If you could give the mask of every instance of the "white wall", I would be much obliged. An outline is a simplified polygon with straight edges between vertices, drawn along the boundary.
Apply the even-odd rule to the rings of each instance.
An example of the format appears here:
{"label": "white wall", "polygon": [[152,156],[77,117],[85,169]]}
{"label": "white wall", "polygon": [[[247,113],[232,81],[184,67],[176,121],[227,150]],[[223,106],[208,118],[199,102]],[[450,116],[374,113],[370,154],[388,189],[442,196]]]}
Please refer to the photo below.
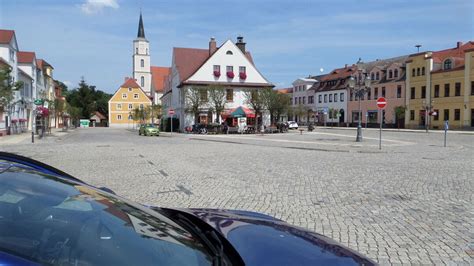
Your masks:
{"label": "white wall", "polygon": [[[343,109],[344,111],[344,122],[348,122],[347,118],[348,116],[347,112],[347,108],[348,92],[345,90],[332,90],[334,91],[317,92],[315,96],[316,108],[318,110],[322,110],[327,107],[329,109],[334,109],[338,110]],[[340,121],[337,118],[329,119],[329,113],[326,117],[328,122],[336,122]],[[329,94],[333,94],[333,98],[332,102],[329,102]],[[344,92],[343,102],[340,101],[340,94]],[[334,101],[334,94],[337,94],[337,102]],[[327,101],[325,104],[324,99],[324,95],[327,95]],[[323,102],[319,103],[319,97],[321,94],[322,101]]]}

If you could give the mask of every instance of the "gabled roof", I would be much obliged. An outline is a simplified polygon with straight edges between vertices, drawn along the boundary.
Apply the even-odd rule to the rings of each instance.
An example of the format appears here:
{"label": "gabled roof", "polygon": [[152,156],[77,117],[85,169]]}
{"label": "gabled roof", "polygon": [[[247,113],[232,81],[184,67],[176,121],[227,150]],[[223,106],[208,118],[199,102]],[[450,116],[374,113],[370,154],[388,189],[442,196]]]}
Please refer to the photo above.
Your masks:
{"label": "gabled roof", "polygon": [[15,34],[16,33],[12,30],[6,30],[0,29],[0,44],[8,44],[10,43],[12,39]]}
{"label": "gabled roof", "polygon": [[141,88],[133,78],[127,78],[124,83],[119,87],[123,88]]}
{"label": "gabled roof", "polygon": [[96,111],[93,115],[97,116],[100,120],[103,120],[108,118],[103,114],[100,112]]}
{"label": "gabled roof", "polygon": [[465,50],[471,49],[474,48],[474,41],[470,41],[464,44],[459,43],[459,46],[452,48],[433,52],[431,57],[433,58],[433,62],[436,63],[440,63],[444,61],[445,59],[450,58],[461,58],[463,64],[464,62],[464,56]]}
{"label": "gabled roof", "polygon": [[163,67],[151,66],[150,70],[151,70],[152,77],[152,81],[155,92],[163,93],[164,91],[165,83],[171,71],[171,67]]}
{"label": "gabled roof", "polygon": [[54,69],[54,67],[53,66],[43,59],[37,59],[37,62],[38,68],[44,69],[42,68],[47,66],[50,67]]}
{"label": "gabled roof", "polygon": [[[174,47],[173,52],[174,62],[179,73],[180,83],[186,80],[194,74],[210,57],[208,49],[188,48],[180,48]],[[250,52],[246,52],[245,55],[249,61],[253,64],[253,60]]]}
{"label": "gabled roof", "polygon": [[35,52],[18,51],[17,53],[17,57],[18,63],[25,63],[29,64],[34,62],[36,59],[36,57]]}

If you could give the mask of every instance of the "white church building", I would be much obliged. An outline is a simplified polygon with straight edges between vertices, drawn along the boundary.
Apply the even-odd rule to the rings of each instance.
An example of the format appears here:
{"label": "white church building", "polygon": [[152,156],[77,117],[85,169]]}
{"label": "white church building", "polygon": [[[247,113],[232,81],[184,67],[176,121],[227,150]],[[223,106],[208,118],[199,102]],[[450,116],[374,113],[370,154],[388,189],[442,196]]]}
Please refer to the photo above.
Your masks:
{"label": "white church building", "polygon": [[[236,44],[230,40],[226,41],[218,48],[214,38],[210,39],[208,49],[188,48],[173,48],[172,63],[170,73],[165,82],[164,94],[161,98],[165,119],[170,109],[174,110],[174,118],[179,120],[179,129],[183,131],[185,127],[191,126],[197,122],[205,124],[226,119],[226,115],[237,109],[244,112],[246,123],[250,125],[255,122],[255,114],[247,102],[246,92],[265,88],[274,87],[257,69],[242,37],[238,36]],[[209,101],[207,90],[208,86],[218,86],[226,89],[226,96],[225,111],[221,114],[216,114],[213,110],[212,105]],[[195,114],[189,111],[190,103],[185,93],[194,88],[198,88],[201,92],[203,103],[199,110],[199,115],[196,120]],[[268,125],[270,122],[269,115],[264,113],[263,118],[259,118],[258,124]],[[236,122],[242,121],[243,117],[237,120],[227,119],[229,125],[234,127]]]}

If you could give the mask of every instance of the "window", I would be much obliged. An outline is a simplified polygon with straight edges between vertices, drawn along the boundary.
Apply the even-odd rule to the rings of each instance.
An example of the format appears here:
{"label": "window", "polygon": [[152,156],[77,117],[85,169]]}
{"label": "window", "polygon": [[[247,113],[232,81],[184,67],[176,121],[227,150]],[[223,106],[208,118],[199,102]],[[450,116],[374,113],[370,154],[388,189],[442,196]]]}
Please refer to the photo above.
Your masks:
{"label": "window", "polygon": [[298,97],[298,104],[301,104],[302,102],[302,98],[300,97]]}
{"label": "window", "polygon": [[327,95],[325,93],[324,98],[324,103],[327,103]]}
{"label": "window", "polygon": [[318,103],[322,103],[322,95],[319,95],[318,98]]}
{"label": "window", "polygon": [[350,94],[350,98],[349,101],[353,101],[353,93],[351,90]]}
{"label": "window", "polygon": [[340,102],[344,102],[344,93],[340,93]]}
{"label": "window", "polygon": [[220,65],[214,65],[213,67],[213,71],[216,72],[220,72]]}
{"label": "window", "polygon": [[417,70],[413,69],[412,70],[412,77],[415,77],[415,71]]}
{"label": "window", "polygon": [[421,89],[421,97],[422,99],[426,98],[426,86],[422,86]]}
{"label": "window", "polygon": [[444,61],[444,70],[448,70],[452,68],[452,61],[449,59],[448,59]]}
{"label": "window", "polygon": [[378,88],[374,88],[374,99],[377,99],[378,97]]}
{"label": "window", "polygon": [[389,79],[392,79],[393,74],[392,70],[389,70],[389,74],[388,72],[389,76]]}
{"label": "window", "polygon": [[133,97],[134,99],[138,99],[139,98],[139,94],[138,93],[134,93]]}
{"label": "window", "polygon": [[148,56],[148,48],[146,48],[146,53]]}
{"label": "window", "polygon": [[244,73],[245,75],[246,71],[246,67],[244,66],[240,66],[239,69],[239,73]]}
{"label": "window", "polygon": [[127,94],[126,93],[122,93],[122,99],[127,99]]}
{"label": "window", "polygon": [[129,110],[133,109],[133,104],[128,104],[128,108]]}
{"label": "window", "polygon": [[398,69],[395,69],[394,72],[394,78],[398,78]]}
{"label": "window", "polygon": [[434,109],[434,112],[437,114],[433,116],[434,120],[437,121],[439,120],[439,110],[438,109]]}
{"label": "window", "polygon": [[145,79],[142,75],[141,80],[141,87],[143,88],[145,85]]}
{"label": "window", "polygon": [[454,119],[455,121],[459,121],[460,119],[460,109],[455,109],[454,112]]}
{"label": "window", "polygon": [[226,66],[226,72],[233,72],[233,66]]}
{"label": "window", "polygon": [[455,96],[461,96],[461,84],[460,82],[456,82],[455,85]]}
{"label": "window", "polygon": [[337,102],[337,93],[335,93],[334,96],[334,102]]}
{"label": "window", "polygon": [[333,98],[333,95],[331,94],[329,94],[329,102],[332,102]]}
{"label": "window", "polygon": [[374,80],[374,73],[371,73],[371,80]]}
{"label": "window", "polygon": [[144,109],[144,105],[142,104],[139,105],[140,110],[143,110]]}
{"label": "window", "polygon": [[445,122],[447,120],[449,120],[449,109],[445,109],[444,112],[444,118]]}
{"label": "window", "polygon": [[313,104],[314,102],[314,96],[308,96],[308,104]]}
{"label": "window", "polygon": [[417,76],[420,76],[420,68],[417,68]]}
{"label": "window", "polygon": [[233,52],[229,50],[226,52],[226,55],[233,55]]}
{"label": "window", "polygon": [[450,84],[448,83],[449,84],[445,84],[444,89],[444,97],[449,97],[450,93]]}
{"label": "window", "polygon": [[377,72],[376,75],[376,80],[379,80],[379,72]]}
{"label": "window", "polygon": [[120,114],[117,115],[117,120],[122,120],[122,115]]}
{"label": "window", "polygon": [[373,91],[369,88],[367,92],[367,100],[371,100],[371,91]]}
{"label": "window", "polygon": [[128,120],[132,120],[132,115],[129,115],[128,118]]}
{"label": "window", "polygon": [[207,90],[203,89],[202,89],[198,92],[200,92],[200,100],[203,102],[207,102],[208,100]]}
{"label": "window", "polygon": [[434,88],[434,97],[437,98],[439,97],[440,91],[440,87],[439,85],[435,85]]}
{"label": "window", "polygon": [[233,89],[226,89],[226,100],[230,102],[233,102]]}
{"label": "window", "polygon": [[144,67],[144,59],[141,59],[140,62],[141,67]]}
{"label": "window", "polygon": [[402,90],[402,89],[401,85],[398,85],[397,88],[397,98],[401,98]]}
{"label": "window", "polygon": [[410,110],[410,120],[414,120],[415,118],[415,111],[414,110]]}
{"label": "window", "polygon": [[412,87],[410,91],[410,96],[411,94],[410,99],[415,99],[415,87]]}
{"label": "window", "polygon": [[306,98],[307,97],[303,97],[302,100],[302,104],[305,104]]}
{"label": "window", "polygon": [[136,48],[136,54],[138,54],[138,48]]}
{"label": "window", "polygon": [[128,91],[131,92],[132,90],[131,86],[130,88],[129,86]]}
{"label": "window", "polygon": [[422,71],[421,69],[422,72],[421,75],[425,75],[425,67],[422,67]]}
{"label": "window", "polygon": [[386,92],[385,87],[382,87],[382,97],[385,97],[386,96]]}
{"label": "window", "polygon": [[474,95],[474,81],[471,81],[471,95]]}

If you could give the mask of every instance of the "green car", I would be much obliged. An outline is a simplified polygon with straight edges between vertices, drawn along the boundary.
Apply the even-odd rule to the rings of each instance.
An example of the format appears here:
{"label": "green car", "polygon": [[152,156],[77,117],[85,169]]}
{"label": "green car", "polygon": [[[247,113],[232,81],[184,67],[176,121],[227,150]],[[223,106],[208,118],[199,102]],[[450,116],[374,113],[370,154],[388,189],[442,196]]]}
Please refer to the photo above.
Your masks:
{"label": "green car", "polygon": [[155,125],[151,124],[141,124],[139,130],[139,135],[152,136],[159,136],[159,130]]}

